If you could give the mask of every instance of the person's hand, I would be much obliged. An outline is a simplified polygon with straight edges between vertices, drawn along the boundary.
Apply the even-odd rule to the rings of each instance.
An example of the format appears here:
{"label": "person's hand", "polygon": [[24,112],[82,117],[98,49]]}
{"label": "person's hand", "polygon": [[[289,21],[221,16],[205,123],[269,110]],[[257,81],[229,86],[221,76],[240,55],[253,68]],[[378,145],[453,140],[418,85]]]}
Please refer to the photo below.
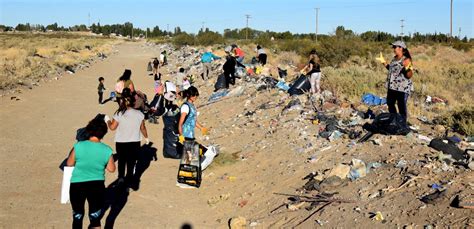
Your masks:
{"label": "person's hand", "polygon": [[386,64],[386,61],[382,53],[381,51],[379,57],[375,58],[377,60],[381,63],[384,64]]}
{"label": "person's hand", "polygon": [[208,135],[208,129],[204,127],[202,127],[201,130],[202,135]]}
{"label": "person's hand", "polygon": [[107,125],[110,120],[109,116],[107,115],[105,115],[104,118],[105,123],[106,123]]}
{"label": "person's hand", "polygon": [[147,144],[147,146],[150,142],[149,138],[145,138],[145,144]]}
{"label": "person's hand", "polygon": [[178,140],[179,142],[183,144],[185,140],[185,139],[183,135],[179,135]]}

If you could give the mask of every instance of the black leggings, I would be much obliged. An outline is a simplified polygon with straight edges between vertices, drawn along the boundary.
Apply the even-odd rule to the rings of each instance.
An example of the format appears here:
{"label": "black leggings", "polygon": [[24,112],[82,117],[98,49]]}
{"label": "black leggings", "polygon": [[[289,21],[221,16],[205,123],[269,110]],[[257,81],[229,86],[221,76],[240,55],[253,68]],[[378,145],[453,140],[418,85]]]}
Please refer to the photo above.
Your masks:
{"label": "black leggings", "polygon": [[263,66],[265,66],[267,61],[267,55],[262,53],[263,54],[258,55],[258,62]]}
{"label": "black leggings", "polygon": [[387,96],[387,102],[388,108],[390,113],[397,113],[397,110],[395,106],[395,103],[397,103],[398,111],[399,114],[403,117],[406,122],[407,118],[407,107],[408,93],[401,92],[399,91],[388,89]]}
{"label": "black leggings", "polygon": [[[139,153],[140,147],[140,142],[125,142],[127,143],[116,142],[116,149],[118,157],[118,176],[119,178],[123,178],[125,177],[127,181],[131,182],[134,174],[134,171],[137,160],[137,154]],[[125,165],[127,168],[127,173],[125,176]]]}
{"label": "black leggings", "polygon": [[75,183],[70,183],[70,200],[73,212],[73,223],[72,228],[82,228],[83,220],[85,212],[84,206],[87,199],[89,209],[89,213],[90,227],[100,227],[101,225],[100,221],[102,213],[102,209],[104,205],[104,197],[105,191],[104,180],[99,180],[95,181],[91,181]]}
{"label": "black leggings", "polygon": [[102,104],[103,96],[103,92],[98,92],[99,98],[98,102],[99,100],[99,104]]}

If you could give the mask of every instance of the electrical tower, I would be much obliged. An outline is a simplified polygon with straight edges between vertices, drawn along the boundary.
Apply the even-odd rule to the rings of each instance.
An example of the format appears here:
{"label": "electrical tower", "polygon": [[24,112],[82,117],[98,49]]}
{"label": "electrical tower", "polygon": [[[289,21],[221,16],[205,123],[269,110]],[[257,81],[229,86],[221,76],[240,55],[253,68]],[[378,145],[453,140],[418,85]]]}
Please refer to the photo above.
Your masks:
{"label": "electrical tower", "polygon": [[452,37],[452,24],[453,8],[453,0],[451,0],[450,9],[450,37]]}
{"label": "electrical tower", "polygon": [[401,21],[401,35],[400,33],[401,37],[402,42],[403,41],[404,33],[403,29],[404,27],[404,19],[399,20]]}
{"label": "electrical tower", "polygon": [[318,20],[319,8],[315,8],[316,12],[316,23],[315,36],[315,40],[317,43],[318,28]]}
{"label": "electrical tower", "polygon": [[246,40],[248,40],[248,35],[249,25],[248,27],[249,20],[251,17],[251,16],[247,14],[245,15],[246,19]]}

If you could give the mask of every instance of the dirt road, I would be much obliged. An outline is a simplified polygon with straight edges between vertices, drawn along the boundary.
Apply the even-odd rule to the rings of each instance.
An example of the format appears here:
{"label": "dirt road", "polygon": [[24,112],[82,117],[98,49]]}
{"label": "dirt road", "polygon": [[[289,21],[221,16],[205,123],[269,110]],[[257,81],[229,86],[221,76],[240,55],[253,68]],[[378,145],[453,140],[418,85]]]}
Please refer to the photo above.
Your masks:
{"label": "dirt road", "polygon": [[[111,102],[99,107],[97,100],[97,78],[102,75],[105,79],[105,85],[109,90],[113,89],[114,83],[126,67],[132,70],[132,78],[137,88],[151,96],[153,91],[153,79],[146,73],[146,64],[149,58],[158,54],[157,50],[145,49],[142,43],[127,43],[119,46],[116,54],[105,60],[94,64],[89,68],[72,75],[67,74],[59,80],[48,83],[17,95],[20,100],[11,100],[9,95],[1,98],[0,118],[1,122],[0,147],[1,178],[0,191],[0,227],[25,228],[66,228],[70,225],[72,212],[69,204],[61,205],[59,201],[62,173],[58,166],[65,157],[75,140],[75,130],[83,126],[98,113],[105,113],[111,116],[116,108],[116,104]],[[118,217],[115,224],[117,228],[177,228],[186,223],[196,226],[212,227],[216,222],[209,221],[209,215],[214,215],[217,209],[206,208],[207,198],[202,194],[209,188],[204,184],[202,188],[197,190],[185,190],[175,187],[178,160],[165,159],[161,156],[162,140],[162,125],[149,125],[147,125],[150,138],[158,149],[159,160],[152,163],[143,176],[140,191],[131,192],[125,206]],[[114,148],[113,138],[114,133],[109,131],[103,141]],[[115,180],[116,174],[108,174],[106,184]]]}

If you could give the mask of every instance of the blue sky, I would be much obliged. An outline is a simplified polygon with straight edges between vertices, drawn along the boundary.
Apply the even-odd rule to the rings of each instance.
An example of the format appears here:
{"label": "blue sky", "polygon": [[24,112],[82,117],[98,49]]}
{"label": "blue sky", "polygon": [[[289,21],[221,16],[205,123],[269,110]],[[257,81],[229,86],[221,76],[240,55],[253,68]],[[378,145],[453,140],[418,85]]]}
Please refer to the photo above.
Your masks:
{"label": "blue sky", "polygon": [[[88,16],[90,12],[90,23],[97,22],[104,24],[123,23],[129,21],[138,27],[145,28],[157,25],[166,30],[168,23],[170,30],[176,26],[180,26],[185,31],[195,33],[204,25],[212,30],[222,32],[226,28],[244,28],[246,23],[245,14],[251,15],[249,26],[253,29],[279,31],[290,31],[296,33],[315,33],[315,8],[319,6],[319,34],[331,34],[339,24],[358,33],[370,30],[375,31],[383,31],[398,35],[401,31],[400,20],[404,19],[404,34],[416,32],[427,33],[449,33],[450,0],[312,0],[289,0],[285,1],[275,0],[147,0],[140,1],[126,0],[71,0],[67,1],[57,0],[0,0],[0,23],[13,26],[19,23],[48,24],[56,22],[61,25],[69,26],[77,24],[88,24]],[[453,9],[453,35],[457,36],[461,26],[461,36],[474,37],[473,30],[473,0],[454,0]]]}

